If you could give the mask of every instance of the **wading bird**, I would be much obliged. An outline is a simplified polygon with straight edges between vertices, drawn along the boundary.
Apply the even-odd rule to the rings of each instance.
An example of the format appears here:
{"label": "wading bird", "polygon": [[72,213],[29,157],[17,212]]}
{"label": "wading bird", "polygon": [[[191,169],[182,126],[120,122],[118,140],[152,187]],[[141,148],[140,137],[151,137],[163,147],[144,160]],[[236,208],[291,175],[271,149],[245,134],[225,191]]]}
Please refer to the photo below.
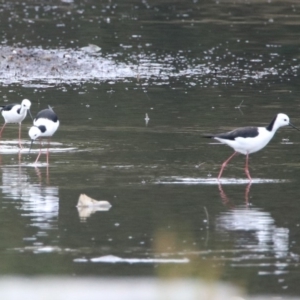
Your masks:
{"label": "wading bird", "polygon": [[[31,143],[30,148],[31,149],[33,142],[38,138],[42,139],[43,138],[48,138],[48,146],[46,156],[47,154],[47,163],[49,163],[49,141],[51,136],[55,133],[58,128],[60,123],[56,114],[50,106],[48,107],[50,108],[42,110],[38,113],[33,122],[33,126],[31,127],[29,131],[29,135],[31,139]],[[40,151],[36,159],[35,163],[37,163],[41,154],[42,150],[42,147],[40,143]]]}
{"label": "wading bird", "polygon": [[289,118],[286,114],[278,113],[267,127],[248,127],[238,128],[232,131],[224,133],[213,135],[205,135],[204,137],[208,138],[212,138],[221,142],[222,143],[227,145],[234,149],[235,151],[227,160],[223,162],[218,177],[218,181],[221,177],[225,167],[232,158],[238,153],[246,155],[245,173],[250,181],[252,180],[249,172],[248,165],[249,154],[259,151],[267,145],[273,137],[278,128],[288,125],[298,130],[300,129],[291,124]]}
{"label": "wading bird", "polygon": [[25,99],[20,103],[22,104],[11,104],[3,106],[0,106],[0,110],[5,122],[2,127],[0,131],[0,137],[2,137],[2,134],[5,127],[7,123],[19,123],[19,147],[22,148],[21,141],[21,124],[23,120],[24,120],[26,116],[28,111],[32,119],[32,116],[30,110],[31,104],[30,100],[26,99]]}

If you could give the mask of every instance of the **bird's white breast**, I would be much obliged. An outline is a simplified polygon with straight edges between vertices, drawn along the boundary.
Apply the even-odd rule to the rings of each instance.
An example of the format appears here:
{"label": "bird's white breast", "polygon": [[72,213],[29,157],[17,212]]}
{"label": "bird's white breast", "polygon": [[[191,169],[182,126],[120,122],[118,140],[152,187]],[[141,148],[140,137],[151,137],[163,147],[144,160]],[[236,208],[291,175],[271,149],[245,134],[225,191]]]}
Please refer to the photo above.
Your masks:
{"label": "bird's white breast", "polygon": [[255,137],[238,137],[234,139],[236,140],[230,140],[218,138],[216,137],[215,139],[231,147],[236,151],[245,155],[259,151],[267,145],[274,135],[274,132],[272,132],[268,131],[265,127],[259,127],[258,130],[259,134]]}
{"label": "bird's white breast", "polygon": [[12,110],[6,111],[7,110],[2,110],[2,115],[6,123],[18,123],[22,122],[25,118],[27,113],[27,110],[22,110],[20,114],[17,112],[21,107],[21,105],[17,104],[19,105],[15,105],[10,109]]}

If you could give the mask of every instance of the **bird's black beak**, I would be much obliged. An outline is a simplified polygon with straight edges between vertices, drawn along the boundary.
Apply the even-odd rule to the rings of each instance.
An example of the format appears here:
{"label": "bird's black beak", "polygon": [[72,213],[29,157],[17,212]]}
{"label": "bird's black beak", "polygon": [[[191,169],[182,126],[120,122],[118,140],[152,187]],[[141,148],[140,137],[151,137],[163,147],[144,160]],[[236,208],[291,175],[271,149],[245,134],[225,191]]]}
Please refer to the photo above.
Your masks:
{"label": "bird's black beak", "polygon": [[33,122],[33,118],[31,113],[29,109],[28,111],[30,116]]}
{"label": "bird's black beak", "polygon": [[289,127],[290,126],[299,131],[300,131],[300,129],[299,129],[296,127],[291,123],[289,123]]}
{"label": "bird's black beak", "polygon": [[32,138],[29,150],[29,154],[30,153],[34,140]]}

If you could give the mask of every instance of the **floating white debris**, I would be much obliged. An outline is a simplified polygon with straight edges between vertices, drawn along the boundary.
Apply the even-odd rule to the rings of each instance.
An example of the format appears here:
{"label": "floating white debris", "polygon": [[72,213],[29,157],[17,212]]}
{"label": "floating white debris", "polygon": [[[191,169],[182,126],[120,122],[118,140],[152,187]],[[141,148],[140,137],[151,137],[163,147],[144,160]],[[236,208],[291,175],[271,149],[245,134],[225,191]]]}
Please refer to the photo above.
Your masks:
{"label": "floating white debris", "polygon": [[93,199],[85,194],[81,194],[78,201],[77,206],[78,212],[80,217],[82,221],[84,221],[94,213],[97,211],[108,211],[111,207],[112,206],[108,201],[104,200],[99,201],[94,199]]}
{"label": "floating white debris", "polygon": [[83,262],[104,263],[121,263],[138,264],[143,263],[156,264],[161,263],[166,264],[170,264],[176,263],[174,264],[188,263],[190,262],[188,258],[175,259],[171,258],[122,258],[117,256],[111,255],[105,255],[107,256],[103,256],[89,259],[83,258],[74,259],[74,262]]}
{"label": "floating white debris", "polygon": [[147,127],[148,124],[150,119],[147,113],[145,115],[145,123]]}
{"label": "floating white debris", "polygon": [[111,206],[111,205],[108,201],[104,200],[99,201],[94,199],[90,197],[85,194],[81,194],[78,201],[77,207],[100,207],[106,208],[103,210],[108,210]]}
{"label": "floating white debris", "polygon": [[100,51],[102,49],[98,46],[93,44],[88,44],[90,45],[81,48],[81,50],[82,50],[88,53],[95,53]]}

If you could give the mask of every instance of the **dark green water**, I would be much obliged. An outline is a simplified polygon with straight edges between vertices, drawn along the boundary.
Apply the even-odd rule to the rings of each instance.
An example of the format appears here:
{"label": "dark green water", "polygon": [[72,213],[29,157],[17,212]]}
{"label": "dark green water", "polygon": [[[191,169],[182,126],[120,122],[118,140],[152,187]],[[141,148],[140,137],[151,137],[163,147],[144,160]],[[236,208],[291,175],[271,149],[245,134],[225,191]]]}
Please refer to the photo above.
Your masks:
{"label": "dark green water", "polygon": [[[237,156],[224,171],[225,183],[220,188],[215,181],[221,164],[233,151],[229,148],[201,138],[202,133],[215,133],[247,125],[267,125],[279,111],[288,114],[295,125],[300,127],[299,108],[299,5],[297,1],[256,2],[210,1],[102,1],[76,1],[72,3],[27,1],[21,3],[2,1],[0,5],[2,42],[7,49],[40,48],[57,54],[61,60],[66,48],[81,52],[80,48],[90,43],[98,45],[103,50],[84,59],[88,66],[78,64],[72,69],[64,67],[58,59],[56,75],[47,72],[47,64],[32,68],[25,55],[18,53],[18,63],[6,53],[2,63],[0,100],[19,103],[23,98],[31,99],[33,115],[48,105],[53,106],[62,124],[54,136],[50,154],[50,165],[33,165],[38,145],[33,153],[22,152],[20,161],[15,147],[6,152],[7,143],[17,141],[17,125],[10,125],[4,132],[0,157],[2,177],[0,196],[0,274],[5,275],[36,275],[167,276],[196,277],[227,281],[245,287],[248,294],[298,295],[300,242],[299,199],[300,166],[299,161],[300,133],[290,128],[281,128],[267,147],[250,158],[250,171],[255,183],[248,187],[244,170],[244,155]],[[107,211],[91,211],[82,218],[75,207],[82,192],[96,199],[109,201],[113,206]],[[28,126],[32,125],[28,117],[23,123],[22,135],[26,147]],[[125,260],[115,264],[113,255]],[[10,72],[2,67],[11,62]],[[92,80],[88,74],[94,71]],[[150,119],[146,125],[146,113]]]}

